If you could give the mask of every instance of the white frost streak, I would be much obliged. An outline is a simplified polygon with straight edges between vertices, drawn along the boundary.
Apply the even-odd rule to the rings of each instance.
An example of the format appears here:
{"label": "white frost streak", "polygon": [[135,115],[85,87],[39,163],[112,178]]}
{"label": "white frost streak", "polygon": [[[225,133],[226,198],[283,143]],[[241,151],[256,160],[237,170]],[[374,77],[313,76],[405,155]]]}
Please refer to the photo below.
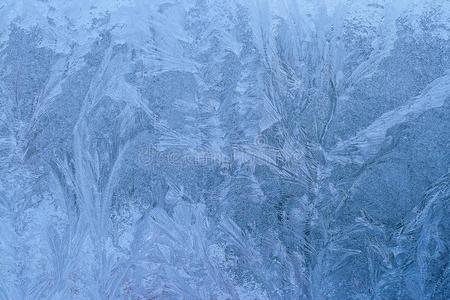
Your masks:
{"label": "white frost streak", "polygon": [[370,125],[355,136],[345,141],[339,143],[329,154],[330,159],[343,162],[347,162],[349,157],[351,162],[362,163],[375,155],[379,151],[379,147],[386,137],[387,130],[395,126],[415,118],[425,111],[442,106],[448,98],[450,94],[450,75],[446,75],[435,80],[426,87],[420,95],[410,100],[409,103],[386,113],[381,116]]}

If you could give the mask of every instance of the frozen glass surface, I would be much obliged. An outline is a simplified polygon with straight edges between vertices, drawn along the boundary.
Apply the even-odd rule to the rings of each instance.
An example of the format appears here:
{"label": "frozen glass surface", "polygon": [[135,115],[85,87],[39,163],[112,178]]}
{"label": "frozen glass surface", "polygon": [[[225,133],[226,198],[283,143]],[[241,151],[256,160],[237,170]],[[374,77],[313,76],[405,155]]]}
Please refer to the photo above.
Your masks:
{"label": "frozen glass surface", "polygon": [[0,300],[43,299],[204,299],[208,300],[245,299],[360,299],[450,299],[450,0],[0,0]]}

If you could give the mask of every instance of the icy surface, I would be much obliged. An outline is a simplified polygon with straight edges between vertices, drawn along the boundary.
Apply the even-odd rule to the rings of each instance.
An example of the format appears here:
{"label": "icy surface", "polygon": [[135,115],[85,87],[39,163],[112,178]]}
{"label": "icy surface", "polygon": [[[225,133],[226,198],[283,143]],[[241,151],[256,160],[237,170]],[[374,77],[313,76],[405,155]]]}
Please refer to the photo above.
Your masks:
{"label": "icy surface", "polygon": [[0,299],[338,299],[450,299],[450,0],[0,0]]}

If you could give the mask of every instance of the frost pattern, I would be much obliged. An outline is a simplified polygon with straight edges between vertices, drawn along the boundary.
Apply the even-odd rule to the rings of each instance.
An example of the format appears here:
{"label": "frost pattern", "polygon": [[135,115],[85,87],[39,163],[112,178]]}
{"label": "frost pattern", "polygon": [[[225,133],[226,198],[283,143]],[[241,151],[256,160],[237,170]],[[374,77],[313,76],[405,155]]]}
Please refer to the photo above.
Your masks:
{"label": "frost pattern", "polygon": [[450,295],[450,6],[449,0],[285,0],[178,0],[99,0],[66,1],[50,0],[5,0],[0,3],[0,283],[0,299],[422,299],[449,299]]}

